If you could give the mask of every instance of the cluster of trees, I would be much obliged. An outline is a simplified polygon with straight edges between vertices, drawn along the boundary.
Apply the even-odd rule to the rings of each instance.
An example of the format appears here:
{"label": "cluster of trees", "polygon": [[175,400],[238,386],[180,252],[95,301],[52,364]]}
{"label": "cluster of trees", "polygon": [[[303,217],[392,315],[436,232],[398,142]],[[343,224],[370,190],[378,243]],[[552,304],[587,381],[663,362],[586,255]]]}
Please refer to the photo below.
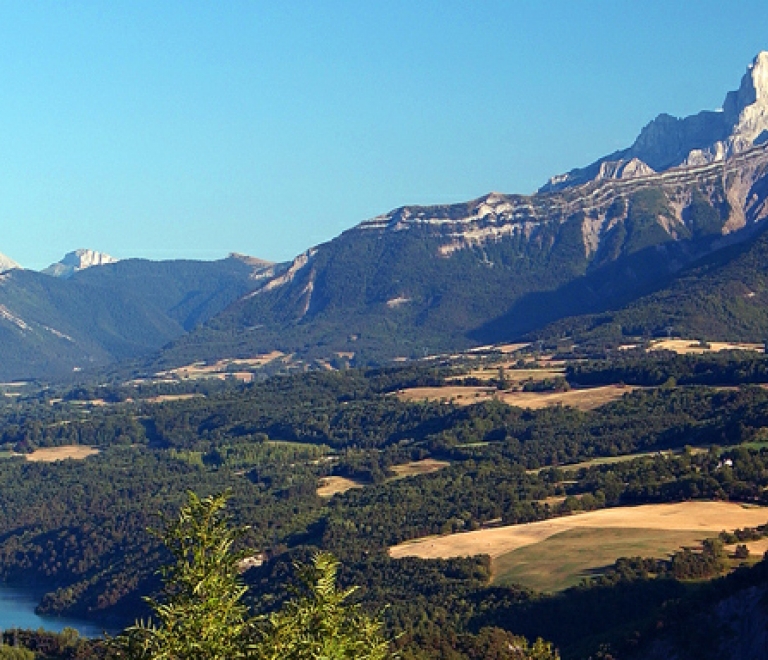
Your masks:
{"label": "cluster of trees", "polygon": [[750,351],[722,351],[711,354],[698,355],[692,354],[682,355],[669,351],[654,351],[648,354],[643,350],[621,352],[609,359],[573,363],[567,367],[567,378],[570,382],[584,386],[604,385],[621,382],[628,384],[647,386],[656,386],[668,383],[683,385],[739,385],[768,382],[768,358],[764,354]]}

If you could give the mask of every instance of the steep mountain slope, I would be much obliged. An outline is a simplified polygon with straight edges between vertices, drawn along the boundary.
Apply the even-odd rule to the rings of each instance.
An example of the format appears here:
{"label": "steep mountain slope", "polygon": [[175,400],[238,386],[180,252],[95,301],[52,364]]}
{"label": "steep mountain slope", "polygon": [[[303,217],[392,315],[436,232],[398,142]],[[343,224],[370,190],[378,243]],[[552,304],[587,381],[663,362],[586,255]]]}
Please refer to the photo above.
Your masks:
{"label": "steep mountain slope", "polygon": [[0,275],[0,379],[48,376],[70,372],[74,369],[147,354],[206,320],[257,285],[259,277],[274,273],[274,267],[263,262],[254,264],[243,258],[232,257],[216,262],[127,260],[74,273],[70,279],[62,279],[26,270],[13,270]]}
{"label": "steep mountain slope", "polygon": [[180,338],[164,356],[170,361],[189,359],[201,351],[208,357],[252,353],[275,348],[308,356],[353,352],[360,361],[462,348],[475,343],[515,338],[559,318],[621,304],[662,285],[686,264],[751,236],[768,214],[768,148],[759,146],[720,161],[639,178],[596,182],[558,192],[525,196],[493,194],[465,204],[431,207],[404,207],[364,223],[298,257],[286,272],[271,280],[188,337]]}
{"label": "steep mountain slope", "polygon": [[581,342],[592,341],[615,343],[625,341],[627,337],[680,336],[711,340],[760,341],[768,337],[768,233],[764,228],[755,240],[730,247],[706,258],[679,273],[667,286],[632,302],[623,308],[561,320],[534,334],[538,337],[548,339],[572,337]]}

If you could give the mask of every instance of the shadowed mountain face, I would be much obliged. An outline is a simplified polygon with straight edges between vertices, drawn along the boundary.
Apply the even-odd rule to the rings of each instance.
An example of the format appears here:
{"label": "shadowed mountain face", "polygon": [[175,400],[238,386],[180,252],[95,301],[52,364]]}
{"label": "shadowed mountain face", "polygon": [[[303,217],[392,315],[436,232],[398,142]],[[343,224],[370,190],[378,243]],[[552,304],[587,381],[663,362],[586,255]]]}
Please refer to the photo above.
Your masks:
{"label": "shadowed mountain face", "polygon": [[622,307],[607,305],[598,313],[582,315],[564,319],[547,326],[536,333],[538,337],[551,339],[569,336],[581,342],[597,342],[601,344],[618,344],[630,336],[680,336],[711,340],[720,339],[735,341],[763,341],[768,334],[768,233],[762,227],[755,239],[734,245],[714,253],[680,272],[666,285],[637,299]]}
{"label": "shadowed mountain face", "polygon": [[210,318],[257,285],[259,276],[274,273],[273,266],[250,264],[237,257],[214,262],[126,260],[73,273],[68,280],[20,269],[0,274],[0,378],[7,379],[54,376],[116,360],[146,355]]}

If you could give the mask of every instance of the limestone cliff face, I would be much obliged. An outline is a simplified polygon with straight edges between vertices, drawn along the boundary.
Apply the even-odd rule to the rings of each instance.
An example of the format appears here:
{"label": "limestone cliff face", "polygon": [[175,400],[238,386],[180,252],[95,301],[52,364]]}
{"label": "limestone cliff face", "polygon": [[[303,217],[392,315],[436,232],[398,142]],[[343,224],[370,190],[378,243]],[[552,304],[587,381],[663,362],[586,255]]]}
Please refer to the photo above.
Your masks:
{"label": "limestone cliff face", "polygon": [[655,221],[670,240],[692,238],[700,229],[695,208],[705,204],[719,215],[717,223],[706,230],[710,237],[733,240],[740,230],[756,225],[768,216],[768,145],[755,147],[724,159],[655,173],[638,165],[637,176],[621,176],[627,169],[618,168],[609,176],[580,187],[570,187],[554,193],[527,196],[493,193],[468,203],[433,207],[403,207],[363,223],[351,231],[366,232],[399,232],[417,228],[430,234],[439,241],[438,254],[446,258],[460,250],[488,246],[514,237],[530,243],[547,230],[570,221],[580,224],[584,255],[589,259],[601,251],[614,229],[629,222],[637,194],[651,189],[659,193],[664,210],[655,216]]}
{"label": "limestone cliff face", "polygon": [[633,145],[627,149],[607,156],[590,165],[553,178],[542,188],[541,192],[551,192],[597,180],[646,176],[650,171],[660,172],[679,167],[698,166],[721,161],[768,141],[768,52],[761,52],[749,66],[738,90],[728,93],[720,111],[706,111],[684,118],[661,114],[643,129]]}

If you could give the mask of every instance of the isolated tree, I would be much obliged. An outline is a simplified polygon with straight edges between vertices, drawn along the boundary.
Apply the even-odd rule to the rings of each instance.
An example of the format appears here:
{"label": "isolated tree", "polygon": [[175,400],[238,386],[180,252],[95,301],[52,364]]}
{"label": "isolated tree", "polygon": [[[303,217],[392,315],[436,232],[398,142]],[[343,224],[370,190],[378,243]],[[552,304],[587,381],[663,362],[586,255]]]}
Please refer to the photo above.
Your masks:
{"label": "isolated tree", "polygon": [[161,600],[146,598],[155,616],[148,622],[140,622],[126,630],[112,642],[116,657],[134,660],[235,660],[248,657],[248,634],[250,627],[247,608],[241,600],[247,589],[240,580],[238,564],[243,555],[233,551],[234,543],[243,530],[232,529],[224,512],[228,494],[200,498],[190,492],[188,502],[181,510],[177,519],[160,535],[176,561],[160,570],[165,585]]}
{"label": "isolated tree", "polygon": [[389,645],[382,632],[383,625],[380,620],[366,615],[357,604],[347,603],[349,597],[356,591],[356,587],[340,590],[337,586],[338,560],[328,553],[319,553],[314,556],[312,566],[296,566],[306,590],[305,595],[298,595],[279,611],[265,618],[259,630],[259,639],[254,648],[256,658],[260,660],[383,660],[394,657],[389,650]]}

